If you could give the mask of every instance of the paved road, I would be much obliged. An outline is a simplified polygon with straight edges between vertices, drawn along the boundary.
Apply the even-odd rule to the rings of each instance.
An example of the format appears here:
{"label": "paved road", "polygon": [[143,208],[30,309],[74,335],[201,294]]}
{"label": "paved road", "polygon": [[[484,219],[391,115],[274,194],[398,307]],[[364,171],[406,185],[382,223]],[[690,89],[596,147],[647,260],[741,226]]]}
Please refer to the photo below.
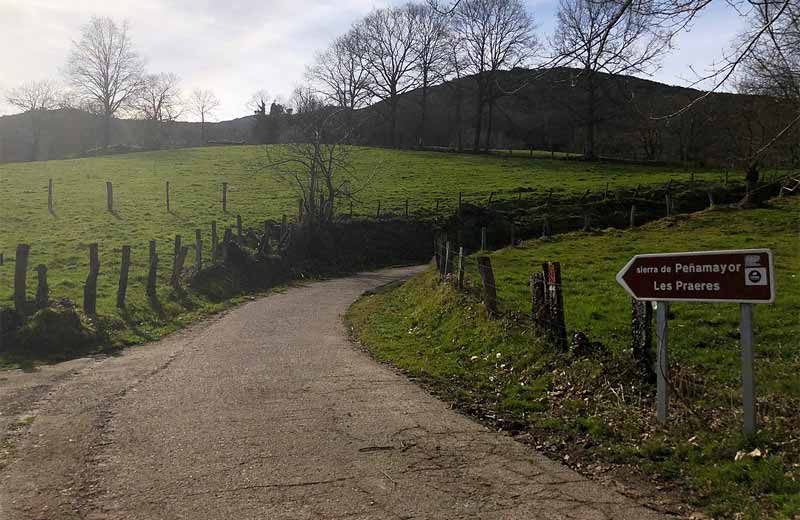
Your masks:
{"label": "paved road", "polygon": [[18,372],[0,374],[0,427],[13,433],[0,453],[0,519],[214,519],[411,518],[644,519],[658,516],[599,483],[588,480],[507,437],[493,432],[456,413],[395,372],[376,363],[349,343],[340,317],[362,291],[411,275],[415,269],[396,269],[291,288],[284,293],[257,300],[159,342],[104,360],[81,359],[29,374]]}

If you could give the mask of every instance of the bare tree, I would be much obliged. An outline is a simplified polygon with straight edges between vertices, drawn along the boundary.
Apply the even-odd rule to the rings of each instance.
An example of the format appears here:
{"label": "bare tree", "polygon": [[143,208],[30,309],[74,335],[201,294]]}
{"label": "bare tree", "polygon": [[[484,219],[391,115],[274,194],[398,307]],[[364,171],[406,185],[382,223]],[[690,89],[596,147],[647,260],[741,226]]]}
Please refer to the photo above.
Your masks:
{"label": "bare tree", "polygon": [[30,116],[32,136],[31,160],[36,160],[38,156],[43,113],[57,107],[60,94],[59,88],[55,82],[48,80],[27,82],[6,92],[6,99],[8,103]]}
{"label": "bare tree", "polygon": [[466,66],[464,55],[461,51],[461,41],[450,33],[446,43],[447,53],[447,60],[445,76],[450,79],[444,84],[452,93],[451,99],[453,103],[455,115],[456,137],[456,147],[459,152],[463,151],[463,119],[464,83],[463,79]]}
{"label": "bare tree", "polygon": [[266,113],[271,99],[273,99],[268,91],[262,89],[253,93],[245,106],[253,113]]}
{"label": "bare tree", "polygon": [[83,27],[81,37],[78,41],[73,41],[73,48],[67,63],[66,74],[76,93],[82,97],[88,104],[97,108],[103,116],[102,144],[105,149],[110,143],[111,120],[121,108],[126,107],[136,96],[141,86],[144,68],[142,60],[136,52],[129,36],[127,21],[120,24],[108,17],[93,17],[89,23]]}
{"label": "bare tree", "polygon": [[294,187],[303,202],[304,224],[322,224],[332,221],[337,197],[351,197],[354,193],[352,186],[360,178],[358,172],[350,165],[350,129],[348,125],[348,118],[344,117],[345,108],[326,106],[325,100],[310,87],[304,86],[295,90],[292,100],[294,107],[292,134],[287,144],[277,147],[264,147],[267,158],[266,168],[275,172],[283,179]]}
{"label": "bare tree", "polygon": [[652,24],[652,16],[644,15],[634,10],[626,11],[623,16],[611,29],[607,30],[611,20],[617,16],[618,6],[616,2],[589,0],[560,0],[557,25],[552,41],[555,59],[566,65],[577,65],[580,70],[574,82],[585,91],[585,102],[583,118],[585,133],[584,157],[591,160],[596,158],[595,142],[596,128],[601,119],[598,106],[601,100],[599,73],[605,73],[614,76],[622,74],[647,74],[654,68],[668,39],[665,33]]}
{"label": "bare tree", "polygon": [[[667,120],[677,117],[703,102],[714,92],[731,85],[764,43],[770,41],[775,52],[786,53],[798,48],[796,28],[798,24],[797,0],[732,0],[725,2],[714,2],[710,0],[599,0],[614,7],[614,12],[606,21],[605,27],[597,31],[593,41],[604,42],[621,25],[625,25],[627,16],[631,13],[649,20],[650,30],[661,32],[667,40],[671,40],[676,34],[690,27],[698,15],[713,5],[723,5],[743,17],[750,17],[751,22],[748,27],[739,37],[730,50],[712,64],[703,72],[698,74],[692,86],[702,85],[706,88],[693,99],[673,112],[659,117]],[[758,179],[758,163],[765,153],[790,134],[793,128],[800,124],[800,111],[745,161],[746,174],[749,186],[756,186]]]}
{"label": "bare tree", "polygon": [[[774,97],[786,101],[786,105],[789,109],[788,120],[774,136],[775,141],[781,139],[800,123],[800,4],[795,3],[785,6],[784,15],[772,21],[778,9],[784,6],[778,1],[765,1],[756,5],[749,17],[749,28],[741,38],[745,41],[762,27],[766,27],[766,37],[760,38],[741,62],[738,81],[738,90],[743,93]],[[748,178],[751,189],[755,189],[758,178],[757,174],[758,162],[765,151],[775,144],[768,140],[746,157]]]}
{"label": "bare tree", "polygon": [[400,7],[376,10],[371,13],[354,29],[360,33],[361,41],[365,42],[365,60],[370,77],[370,93],[388,104],[390,123],[390,142],[395,148],[398,144],[397,133],[397,112],[399,96],[417,87],[418,83],[418,75],[416,70],[417,52],[415,47],[416,33],[418,27],[417,10],[408,4]]}
{"label": "bare tree", "polygon": [[137,97],[135,105],[142,117],[148,120],[157,121],[172,121],[180,117],[182,110],[178,76],[172,73],[161,73],[144,76],[143,85]]}
{"label": "bare tree", "polygon": [[201,122],[201,139],[204,145],[206,142],[206,130],[205,125],[207,120],[213,117],[214,112],[220,106],[220,101],[212,91],[207,89],[194,89],[189,100],[189,107],[193,114],[200,118]]}
{"label": "bare tree", "polygon": [[351,29],[348,33],[337,38],[327,50],[317,55],[314,64],[308,69],[307,74],[315,89],[323,95],[326,101],[338,107],[347,108],[350,112],[361,107],[369,100],[369,86],[370,76],[367,68],[365,46],[361,33]]}
{"label": "bare tree", "polygon": [[[533,19],[519,0],[460,0],[453,8],[453,33],[460,41],[467,73],[475,75],[476,87],[476,108],[473,150],[477,152],[480,148],[484,109],[489,106],[489,124],[491,125],[493,104],[501,92],[497,82],[498,70],[514,68],[526,62],[531,56],[537,43],[533,30]],[[487,133],[486,148],[490,148],[491,138],[491,127]]]}
{"label": "bare tree", "polygon": [[180,94],[178,76],[172,73],[149,74],[143,78],[143,83],[134,104],[139,114],[153,125],[152,131],[148,133],[148,138],[154,146],[160,147],[165,129],[165,124],[176,120],[181,114],[183,109]]}
{"label": "bare tree", "polygon": [[417,139],[418,145],[424,145],[426,141],[426,127],[428,95],[431,86],[442,81],[449,68],[449,59],[450,55],[448,19],[429,5],[421,4],[410,8],[416,10],[417,29],[415,43],[416,65],[421,93],[421,112]]}
{"label": "bare tree", "polygon": [[56,83],[50,80],[45,80],[41,81],[34,81],[28,82],[10,90],[6,94],[6,100],[12,105],[24,112],[52,110],[56,106],[59,95],[59,88]]}

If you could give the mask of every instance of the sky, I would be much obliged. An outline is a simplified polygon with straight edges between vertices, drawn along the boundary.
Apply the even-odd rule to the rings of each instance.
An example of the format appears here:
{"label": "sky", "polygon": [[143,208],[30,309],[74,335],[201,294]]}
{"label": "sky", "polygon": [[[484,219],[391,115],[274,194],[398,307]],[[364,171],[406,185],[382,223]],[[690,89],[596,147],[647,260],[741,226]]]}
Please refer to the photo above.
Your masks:
{"label": "sky", "polygon": [[[135,47],[145,60],[149,72],[172,72],[180,76],[182,93],[187,94],[196,88],[211,89],[221,101],[215,120],[226,120],[249,114],[247,104],[253,93],[265,89],[272,97],[288,98],[295,86],[302,82],[305,68],[313,59],[315,52],[322,50],[336,37],[373,9],[402,2],[387,0],[340,0],[320,1],[298,0],[52,0],[0,0],[0,116],[16,112],[4,101],[7,90],[27,81],[46,79],[63,80],[62,72],[74,40],[79,39],[81,27],[93,16],[108,16],[120,21],[127,20]],[[741,19],[724,2],[718,1],[699,18],[690,32],[679,34],[672,52],[663,59],[660,69],[650,79],[674,85],[687,85],[696,78],[692,68],[700,73],[719,60],[741,26]],[[526,0],[526,5],[536,21],[539,38],[545,41],[553,32],[558,0]]]}

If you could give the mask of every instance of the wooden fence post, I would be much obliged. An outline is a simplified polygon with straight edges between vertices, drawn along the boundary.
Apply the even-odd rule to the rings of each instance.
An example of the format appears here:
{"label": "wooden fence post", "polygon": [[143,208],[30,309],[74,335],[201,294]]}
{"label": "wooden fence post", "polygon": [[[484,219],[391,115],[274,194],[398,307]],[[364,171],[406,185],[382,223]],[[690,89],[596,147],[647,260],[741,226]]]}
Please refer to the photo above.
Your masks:
{"label": "wooden fence post", "polygon": [[710,190],[707,192],[709,203],[709,208],[713,208],[715,205],[714,195],[712,190]]}
{"label": "wooden fence post", "polygon": [[531,309],[531,318],[534,324],[535,329],[539,335],[545,333],[546,317],[544,273],[540,272],[535,272],[531,274],[529,281],[530,287]]}
{"label": "wooden fence post", "polygon": [[171,282],[174,289],[180,289],[180,276],[182,272],[184,263],[189,250],[188,246],[182,246],[176,255],[175,260],[175,266],[172,277]]}
{"label": "wooden fence post", "polygon": [[148,264],[149,266],[147,283],[146,288],[146,293],[149,297],[154,298],[156,294],[157,270],[158,259],[156,249],[156,240],[149,240],[149,260]]}
{"label": "wooden fence post", "polygon": [[224,213],[227,213],[227,201],[228,183],[223,181],[222,186],[222,208]]}
{"label": "wooden fence post", "polygon": [[166,180],[166,208],[168,213],[172,212],[171,211],[170,202],[170,182]]}
{"label": "wooden fence post", "polygon": [[498,313],[495,281],[490,258],[487,256],[480,256],[477,259],[479,273],[482,281],[485,307],[489,316],[496,316]]}
{"label": "wooden fence post", "polygon": [[85,283],[83,308],[85,313],[89,315],[96,315],[96,302],[97,280],[99,273],[100,266],[98,250],[98,243],[91,243],[89,247],[90,270]]}
{"label": "wooden fence post", "polygon": [[216,263],[218,259],[218,241],[217,226],[216,221],[212,221],[211,226],[211,253],[212,263]]}
{"label": "wooden fence post", "polygon": [[263,224],[263,234],[261,240],[259,244],[259,253],[264,256],[269,255],[270,251],[270,234],[269,221],[265,220]]}
{"label": "wooden fence post", "polygon": [[630,211],[629,224],[629,228],[634,228],[636,224],[636,205],[632,205]]}
{"label": "wooden fence post", "polygon": [[14,299],[16,311],[20,314],[25,314],[27,302],[27,271],[28,259],[30,251],[30,245],[26,244],[18,244],[16,248],[15,264]]}
{"label": "wooden fence post", "polygon": [[632,353],[638,367],[642,379],[646,382],[652,382],[655,380],[654,361],[652,346],[652,307],[650,302],[641,302],[631,297],[631,309],[632,313],[631,320],[632,346]]}
{"label": "wooden fence post", "polygon": [[173,263],[171,276],[170,278],[172,287],[175,287],[177,283],[176,281],[179,277],[178,266],[178,261],[182,247],[182,238],[180,234],[175,236],[174,244]]}
{"label": "wooden fence post", "polygon": [[550,233],[550,229],[549,218],[546,214],[543,218],[542,233],[541,238],[546,238]]}
{"label": "wooden fence post", "polygon": [[126,294],[130,264],[131,246],[127,245],[122,245],[122,254],[120,271],[120,275],[117,294],[117,308],[121,309],[125,307]]}
{"label": "wooden fence post", "polygon": [[459,249],[458,269],[457,280],[457,288],[462,291],[464,287],[464,254],[463,245]]}
{"label": "wooden fence post", "polygon": [[671,216],[671,212],[672,206],[671,196],[669,191],[668,190],[665,196],[666,212],[666,216],[669,217]]}
{"label": "wooden fence post", "polygon": [[237,236],[237,240],[240,246],[241,245],[243,244],[242,220],[240,215],[237,215],[236,220]]}
{"label": "wooden fence post", "polygon": [[53,183],[52,179],[48,179],[48,211],[51,215],[52,214],[54,213],[53,202]]}
{"label": "wooden fence post", "polygon": [[48,306],[49,302],[49,289],[47,281],[47,268],[44,264],[40,264],[36,268],[38,282],[35,300],[36,307],[40,309]]}
{"label": "wooden fence post", "polygon": [[486,251],[487,249],[487,229],[484,225],[484,227],[481,227],[481,241],[480,250],[482,251]]}
{"label": "wooden fence post", "polygon": [[556,344],[561,348],[565,348],[567,344],[566,337],[566,333],[561,271],[559,262],[547,262],[545,266],[547,293],[546,299],[549,305],[548,317]]}
{"label": "wooden fence post", "polygon": [[195,242],[195,272],[199,272],[202,268],[202,237],[200,229],[196,229],[195,234],[196,241]]}
{"label": "wooden fence post", "polygon": [[584,220],[583,231],[589,231],[590,229],[591,222],[590,215],[589,213],[585,213],[584,216]]}
{"label": "wooden fence post", "polygon": [[107,210],[112,213],[113,213],[113,186],[111,181],[107,181],[106,183],[107,193]]}
{"label": "wooden fence post", "polygon": [[442,241],[441,236],[434,235],[434,257],[437,269],[441,279],[443,276],[443,264],[442,245]]}
{"label": "wooden fence post", "polygon": [[443,274],[446,278],[450,271],[451,253],[451,244],[448,239],[445,246],[445,256],[443,270]]}

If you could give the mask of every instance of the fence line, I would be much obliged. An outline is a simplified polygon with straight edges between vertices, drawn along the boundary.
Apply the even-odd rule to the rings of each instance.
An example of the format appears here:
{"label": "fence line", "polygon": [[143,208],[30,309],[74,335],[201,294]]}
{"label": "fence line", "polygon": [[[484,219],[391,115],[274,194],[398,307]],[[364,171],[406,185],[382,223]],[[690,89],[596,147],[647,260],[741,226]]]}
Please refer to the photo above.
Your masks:
{"label": "fence line", "polygon": [[[641,186],[631,189],[618,189],[613,194],[608,183],[601,193],[593,195],[588,191],[580,198],[586,206],[580,214],[564,214],[555,222],[568,229],[590,229],[595,219],[594,204],[613,199],[622,204],[627,200],[622,194],[629,191],[637,197]],[[276,233],[270,234],[269,221],[265,221],[261,237],[251,229],[247,235],[255,235],[259,253],[266,255],[270,250],[270,240],[276,242],[276,250],[285,250],[290,242],[294,225],[283,215],[280,226],[275,223]],[[31,245],[19,244],[15,264],[14,298],[16,310],[24,312],[27,306],[26,287],[27,260]],[[521,200],[523,190],[513,190],[506,192],[490,192],[488,198],[484,192],[466,193],[459,190],[456,200],[457,216],[462,215],[468,199],[481,198],[480,204],[504,204]],[[204,264],[202,230],[195,228],[194,271],[198,272],[206,265],[214,265],[220,261],[219,252],[222,248],[217,235],[217,221],[211,221],[211,261]],[[541,237],[547,237],[553,233],[553,221],[551,213],[558,213],[558,207],[552,204],[553,188],[548,190],[544,204],[532,210],[542,209],[542,214],[527,215],[524,220],[528,227],[541,226]],[[170,283],[175,289],[179,289],[189,248],[182,246],[180,234],[176,237]],[[128,273],[131,266],[132,247],[124,244],[120,266],[117,302],[119,308],[124,308],[126,297]],[[146,294],[152,298],[156,293],[158,259],[155,240],[150,240]],[[464,253],[462,229],[459,229],[459,248],[457,278],[459,287],[465,287],[464,273],[472,267],[479,274],[477,261]],[[800,181],[788,174],[769,178],[756,191],[779,188],[779,193],[791,192]],[[94,304],[89,293],[96,292],[96,278],[99,273],[99,252],[97,258],[96,274],[90,245],[90,272],[86,285],[95,284],[94,291],[85,289],[85,307],[95,312]],[[674,212],[676,198],[672,196],[673,184],[671,180],[661,188],[665,194],[665,214]],[[516,246],[519,235],[519,223],[513,220],[507,224],[509,243]],[[482,226],[480,233],[481,250],[489,250],[491,241],[488,226]],[[444,252],[447,274],[453,273],[456,247]],[[638,204],[631,203],[628,218],[628,227],[639,225]],[[241,246],[245,241],[242,217],[236,214],[236,240]],[[448,212],[438,197],[430,209],[420,205],[420,211]],[[113,185],[107,181],[107,210],[114,212]],[[53,182],[48,180],[48,211],[54,207]],[[228,182],[222,184],[222,211],[227,211]],[[402,216],[412,216],[411,201],[407,197],[403,201]],[[394,214],[382,210],[382,201],[378,200],[376,218],[386,218]],[[167,210],[171,210],[171,186],[167,180],[166,189]],[[635,198],[631,202],[655,204],[647,199]],[[44,266],[41,287],[46,288],[46,266]],[[234,238],[227,228],[223,243]],[[565,204],[574,210],[574,198],[565,200]],[[709,191],[709,206],[714,204],[713,192]],[[493,288],[494,283],[487,275],[487,287]],[[689,184],[693,188],[700,184],[692,179]],[[302,211],[303,203],[301,199],[298,211]],[[353,199],[349,198],[352,213]],[[512,195],[504,200],[502,195]]]}

